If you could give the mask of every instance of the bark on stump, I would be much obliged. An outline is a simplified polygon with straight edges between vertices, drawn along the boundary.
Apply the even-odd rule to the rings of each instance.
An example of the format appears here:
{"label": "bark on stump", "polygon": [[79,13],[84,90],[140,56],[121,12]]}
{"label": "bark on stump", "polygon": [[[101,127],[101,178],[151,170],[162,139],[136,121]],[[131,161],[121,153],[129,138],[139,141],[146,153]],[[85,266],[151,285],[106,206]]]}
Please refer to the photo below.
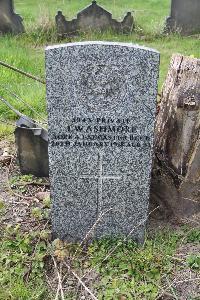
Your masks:
{"label": "bark on stump", "polygon": [[162,92],[160,110],[157,117],[155,131],[155,140],[154,151],[155,155],[154,164],[152,175],[151,194],[151,203],[160,206],[161,211],[165,213],[165,217],[175,216],[179,219],[184,219],[196,215],[200,212],[200,123],[200,59],[196,59],[175,54],[172,58],[170,68]]}

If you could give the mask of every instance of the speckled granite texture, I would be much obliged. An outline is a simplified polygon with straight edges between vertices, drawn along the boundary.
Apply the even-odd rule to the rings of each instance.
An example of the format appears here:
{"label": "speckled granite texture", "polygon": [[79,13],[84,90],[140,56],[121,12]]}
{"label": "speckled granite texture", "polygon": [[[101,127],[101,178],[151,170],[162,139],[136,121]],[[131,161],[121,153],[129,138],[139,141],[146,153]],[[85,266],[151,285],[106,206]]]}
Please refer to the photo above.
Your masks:
{"label": "speckled granite texture", "polygon": [[52,217],[54,236],[69,241],[81,241],[101,214],[104,214],[95,229],[93,237],[98,238],[109,235],[116,236],[129,236],[141,242],[143,237],[148,208],[150,176],[152,161],[152,150],[157,91],[157,82],[159,70],[159,53],[154,50],[130,44],[99,42],[86,42],[47,47],[46,52],[46,71],[49,129],[49,149],[50,171],[53,204]]}

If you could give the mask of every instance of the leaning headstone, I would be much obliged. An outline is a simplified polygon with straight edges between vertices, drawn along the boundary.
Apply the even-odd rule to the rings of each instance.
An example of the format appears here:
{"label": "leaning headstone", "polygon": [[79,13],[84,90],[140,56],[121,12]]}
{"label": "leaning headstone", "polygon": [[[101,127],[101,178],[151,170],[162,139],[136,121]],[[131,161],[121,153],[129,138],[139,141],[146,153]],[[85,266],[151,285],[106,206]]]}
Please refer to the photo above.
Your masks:
{"label": "leaning headstone", "polygon": [[24,32],[24,28],[22,23],[22,19],[19,15],[14,13],[13,1],[11,0],[0,0],[0,34],[5,34],[9,33],[14,34],[18,34]]}
{"label": "leaning headstone", "polygon": [[101,31],[105,30],[109,30],[111,29],[117,32],[124,33],[129,33],[133,30],[135,26],[133,17],[129,11],[122,21],[120,22],[112,18],[112,14],[100,6],[98,5],[96,1],[92,1],[92,4],[87,7],[77,14],[77,18],[70,21],[67,21],[65,17],[62,13],[63,12],[59,10],[55,18],[58,35],[62,37],[80,32],[83,32],[91,30]]}
{"label": "leaning headstone", "polygon": [[17,121],[16,125],[15,134],[15,138],[17,151],[17,155],[19,163],[21,174],[30,174],[34,175],[38,177],[49,177],[49,171],[48,148],[48,134],[47,130],[43,128],[33,120],[25,116],[23,116]]}
{"label": "leaning headstone", "polygon": [[178,32],[184,35],[186,35],[196,33],[200,33],[200,0],[172,0],[171,7],[171,13],[170,17],[167,18],[167,21],[165,31],[168,32]]}
{"label": "leaning headstone", "polygon": [[159,67],[159,53],[153,50],[129,44],[101,42],[84,42],[50,47],[46,48],[46,67],[49,132],[49,147],[50,175],[53,204],[52,219],[54,236],[69,241],[81,241],[99,218],[99,222],[95,226],[94,238],[99,238],[107,236],[129,236],[140,242],[143,240],[146,217],[147,218],[152,160],[152,150],[157,91],[157,83]]}

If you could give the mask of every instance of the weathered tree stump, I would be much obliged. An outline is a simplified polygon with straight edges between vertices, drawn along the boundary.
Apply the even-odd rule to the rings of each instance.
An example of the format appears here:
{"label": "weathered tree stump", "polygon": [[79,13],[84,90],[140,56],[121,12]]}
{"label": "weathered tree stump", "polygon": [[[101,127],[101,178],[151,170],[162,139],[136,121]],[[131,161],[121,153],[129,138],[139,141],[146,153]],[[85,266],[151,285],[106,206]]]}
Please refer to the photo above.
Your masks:
{"label": "weathered tree stump", "polygon": [[162,92],[160,110],[156,119],[154,154],[155,152],[154,166],[152,174],[151,197],[151,203],[159,205],[166,217],[174,216],[180,219],[188,218],[193,215],[197,215],[200,211],[200,118],[200,59],[191,58],[180,55],[173,55],[170,67]]}

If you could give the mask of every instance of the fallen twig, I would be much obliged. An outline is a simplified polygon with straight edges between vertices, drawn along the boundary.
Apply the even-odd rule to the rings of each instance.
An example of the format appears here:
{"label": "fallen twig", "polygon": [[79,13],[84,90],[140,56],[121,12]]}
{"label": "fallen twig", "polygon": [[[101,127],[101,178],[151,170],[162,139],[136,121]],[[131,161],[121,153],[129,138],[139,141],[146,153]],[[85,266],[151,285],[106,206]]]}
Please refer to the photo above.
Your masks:
{"label": "fallen twig", "polygon": [[200,222],[197,221],[192,219],[186,218],[182,218],[182,220],[187,222],[188,223],[193,223],[199,226],[200,224]]}
{"label": "fallen twig", "polygon": [[[125,242],[129,236],[133,233],[133,231],[142,225],[146,222],[150,215],[158,209],[159,209],[160,206],[157,207],[150,212],[147,217],[138,224],[132,228],[132,229],[129,233],[123,240],[123,242]],[[98,267],[100,267],[103,263],[104,262],[110,257],[121,244],[121,242],[118,242],[116,246],[111,249],[111,250],[101,262],[102,263],[97,264]],[[82,277],[82,279],[88,275],[90,274],[93,269],[91,268],[90,270],[85,273]]]}
{"label": "fallen twig", "polygon": [[108,213],[108,212],[112,210],[112,208],[111,208],[107,210],[106,211],[101,213],[96,221],[89,231],[87,232],[84,238],[80,244],[78,248],[75,252],[74,256],[72,257],[72,261],[74,260],[78,251],[83,244],[87,241],[88,241],[88,240],[94,232],[95,228],[98,226],[99,222],[103,219],[104,215]]}
{"label": "fallen twig", "polygon": [[89,294],[92,298],[94,300],[98,300],[98,299],[85,284],[79,276],[73,271],[69,265],[65,262],[66,263],[64,263],[68,270],[68,271],[72,273],[73,275],[79,282],[83,287]]}
{"label": "fallen twig", "polygon": [[198,278],[189,278],[184,280],[178,281],[173,280],[173,282],[167,286],[166,285],[163,289],[162,287],[163,292],[159,294],[157,298],[154,300],[159,300],[160,298],[166,294],[168,293],[166,292],[168,289],[172,289],[172,286],[178,284],[186,283],[188,282],[199,281],[200,279],[200,277],[196,277]]}
{"label": "fallen twig", "polygon": [[[146,218],[139,223],[140,224],[135,225],[129,233],[123,240],[124,243],[131,234],[132,236],[132,234],[134,231],[135,230],[145,223],[150,215],[159,208],[159,206],[157,207],[148,214],[147,218]],[[108,254],[101,263],[101,264],[109,258],[121,244],[121,242],[119,242]]]}
{"label": "fallen twig", "polygon": [[[20,112],[12,106],[10,102],[0,95],[0,100],[8,107],[19,117],[21,118],[22,116],[23,118],[24,119],[28,121],[34,122],[36,125],[41,126],[40,130],[41,128],[42,130],[42,125],[37,122],[31,119],[25,115]],[[35,127],[33,128],[28,128],[33,130],[37,129]],[[37,128],[38,129],[40,128]]]}
{"label": "fallen twig", "polygon": [[34,80],[39,82],[43,84],[46,84],[46,81],[39,78],[31,74],[17,68],[6,63],[2,61],[0,61],[0,65],[1,65],[12,70],[21,74]]}
{"label": "fallen twig", "polygon": [[33,182],[23,182],[15,183],[12,185],[17,186],[25,186],[29,185],[40,186],[50,186],[50,184],[48,183],[42,183],[31,181]]}
{"label": "fallen twig", "polygon": [[0,100],[8,107],[18,116],[21,117],[23,116],[23,114],[14,108],[9,102],[10,101],[8,101],[1,96],[0,95]]}
{"label": "fallen twig", "polygon": [[57,300],[59,295],[59,290],[61,295],[62,300],[66,300],[64,298],[64,294],[62,286],[61,269],[59,273],[58,268],[55,258],[54,259],[53,255],[51,256],[54,264],[55,269],[57,273],[58,281],[58,287],[55,300]]}
{"label": "fallen twig", "polygon": [[196,281],[200,281],[200,277],[196,277],[198,278],[191,278],[179,281],[173,281],[173,284],[180,284],[188,282]]}
{"label": "fallen twig", "polygon": [[25,101],[15,93],[12,91],[6,86],[4,86],[0,84],[1,87],[7,91],[7,92],[18,100],[22,102],[24,104],[41,119],[46,123],[43,124],[47,124],[47,120],[43,118],[43,116],[34,109],[29,103]]}
{"label": "fallen twig", "polygon": [[[199,223],[198,221],[187,218],[182,218],[182,220],[187,222],[188,223],[192,223],[199,226],[200,225],[200,221]],[[180,242],[180,245],[182,245],[184,241],[187,237],[189,233],[193,231],[194,228],[191,228],[182,239]]]}

